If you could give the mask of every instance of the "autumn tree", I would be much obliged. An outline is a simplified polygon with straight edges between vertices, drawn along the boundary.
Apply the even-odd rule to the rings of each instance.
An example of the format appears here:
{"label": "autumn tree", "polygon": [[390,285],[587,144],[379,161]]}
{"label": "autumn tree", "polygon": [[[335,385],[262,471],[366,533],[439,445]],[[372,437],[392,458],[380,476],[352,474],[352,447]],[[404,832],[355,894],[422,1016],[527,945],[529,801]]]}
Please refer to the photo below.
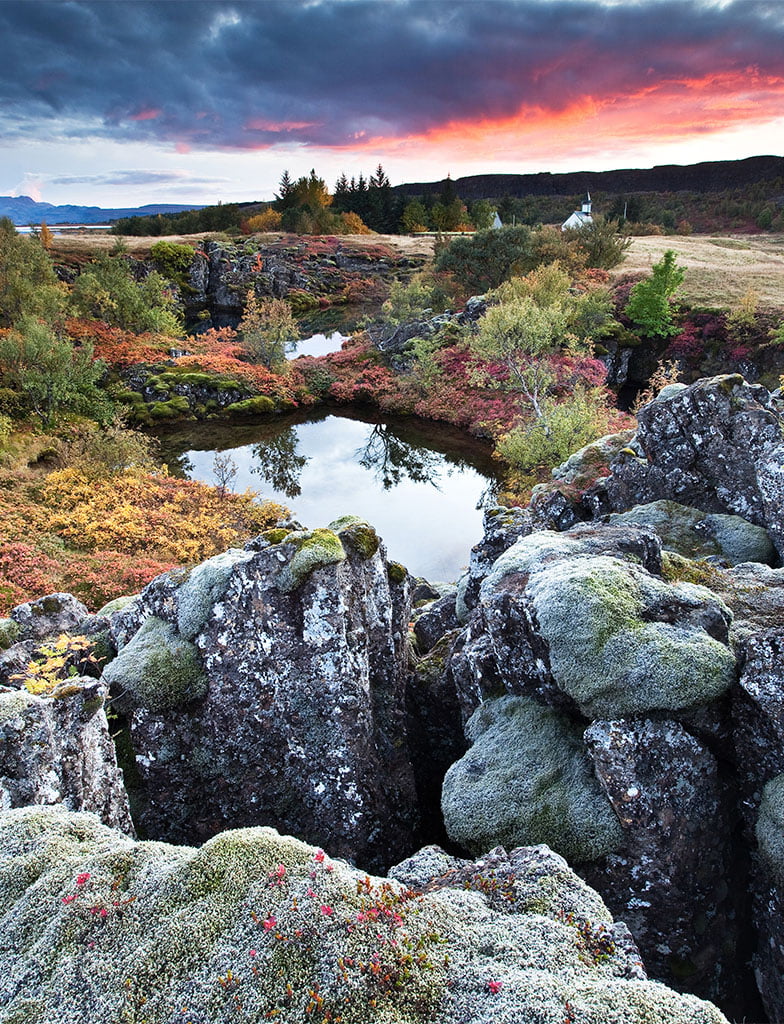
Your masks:
{"label": "autumn tree", "polygon": [[54,324],[63,313],[66,293],[63,285],[58,281],[50,258],[38,238],[27,238],[18,234],[9,218],[0,218],[0,327],[14,325],[24,314]]}
{"label": "autumn tree", "polygon": [[252,289],[248,291],[245,312],[239,326],[244,348],[251,359],[271,370],[279,370],[286,366],[286,353],[292,350],[299,336],[298,328],[289,304],[283,299],[270,298],[258,299]]}
{"label": "autumn tree", "polygon": [[165,334],[179,335],[182,328],[176,309],[176,303],[164,278],[154,270],[140,281],[136,281],[127,258],[102,255],[80,274],[72,289],[72,301],[75,311],[80,315],[104,321],[110,325],[139,333],[149,331]]}

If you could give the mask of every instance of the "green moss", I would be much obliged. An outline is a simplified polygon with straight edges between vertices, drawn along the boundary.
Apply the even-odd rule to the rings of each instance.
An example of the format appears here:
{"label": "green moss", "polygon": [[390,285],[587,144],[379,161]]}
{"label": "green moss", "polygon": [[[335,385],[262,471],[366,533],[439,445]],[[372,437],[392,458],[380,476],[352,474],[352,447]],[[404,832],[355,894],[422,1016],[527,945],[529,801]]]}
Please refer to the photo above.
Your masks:
{"label": "green moss", "polygon": [[184,396],[175,396],[166,401],[158,401],[153,403],[150,408],[150,414],[153,418],[158,420],[175,419],[192,414],[188,399]]}
{"label": "green moss", "polygon": [[345,560],[346,554],[340,539],[336,533],[329,529],[320,529],[289,533],[284,540],[284,544],[292,544],[296,550],[291,561],[279,578],[278,587],[285,592],[290,592],[300,587],[310,576],[316,570],[332,564],[337,564]]}
{"label": "green moss", "polygon": [[4,618],[0,620],[0,650],[5,650],[14,644],[18,638],[21,632],[21,627],[13,620],[9,618]]}
{"label": "green moss", "polygon": [[392,561],[387,563],[387,576],[391,584],[399,585],[403,583],[408,575],[408,571],[405,566],[398,562]]}
{"label": "green moss", "polygon": [[367,560],[378,552],[380,541],[375,529],[365,521],[357,517],[345,516],[329,524],[329,529],[335,531],[339,536],[343,544],[348,547],[361,558]]}
{"label": "green moss", "polygon": [[701,559],[694,560],[683,556],[677,553],[664,550],[662,554],[662,577],[669,582],[685,582],[700,585],[712,589],[723,590],[726,585],[722,572],[713,564]]}
{"label": "green moss", "polygon": [[136,599],[136,595],[125,595],[108,602],[95,614],[99,616],[110,616],[123,609],[129,604]]}
{"label": "green moss", "polygon": [[765,786],[762,796],[756,830],[760,858],[778,885],[784,885],[784,773],[770,780]]}
{"label": "green moss", "polygon": [[20,716],[32,705],[33,705],[41,699],[34,696],[25,690],[20,690],[0,693],[0,726],[5,723]]}
{"label": "green moss", "polygon": [[120,705],[130,702],[156,712],[166,711],[200,698],[207,692],[207,685],[199,653],[193,644],[179,637],[170,624],[151,616],[104,671],[103,678],[117,692]]}
{"label": "green moss", "polygon": [[192,641],[201,630],[215,604],[223,598],[236,565],[243,564],[253,557],[253,552],[236,549],[230,549],[201,563],[193,568],[188,578],[177,591],[177,623],[180,636]]}
{"label": "green moss", "polygon": [[260,415],[268,414],[274,412],[276,408],[275,402],[267,396],[257,396],[233,403],[224,408],[224,413],[228,416],[237,416]]}

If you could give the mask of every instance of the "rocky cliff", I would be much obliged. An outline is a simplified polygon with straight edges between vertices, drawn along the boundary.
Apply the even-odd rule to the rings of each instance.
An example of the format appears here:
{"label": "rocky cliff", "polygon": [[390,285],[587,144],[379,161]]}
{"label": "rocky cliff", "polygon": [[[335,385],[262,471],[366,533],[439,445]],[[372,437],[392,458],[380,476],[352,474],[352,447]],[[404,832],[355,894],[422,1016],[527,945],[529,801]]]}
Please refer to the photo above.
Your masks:
{"label": "rocky cliff", "polygon": [[[784,697],[782,621],[781,422],[770,394],[733,376],[667,390],[641,413],[638,434],[599,443],[611,469],[601,480],[590,479],[591,451],[573,456],[527,510],[494,509],[456,592],[417,591],[431,602],[413,610],[406,570],[389,562],[371,526],[350,518],[308,532],[290,523],[201,565],[158,578],[139,596],[94,618],[66,603],[47,620],[22,606],[1,628],[5,688],[16,753],[5,761],[0,870],[5,871],[2,959],[12,1020],[78,1019],[145,1012],[152,1021],[174,1021],[181,1003],[194,1020],[222,1021],[241,1008],[294,1021],[322,1012],[325,1020],[546,1021],[720,1021],[709,1005],[645,981],[641,961],[653,977],[754,1019],[784,1017],[781,915]],[[82,795],[80,769],[104,760],[107,785],[117,785],[105,724],[79,735],[85,704],[108,690],[125,729],[123,759],[142,844],[45,804],[90,811],[123,828],[114,808]],[[16,677],[43,637],[62,628],[99,637],[109,658],[100,679],[31,700]],[[413,895],[260,826],[288,831],[362,868],[385,869],[437,835],[452,853],[430,847],[391,872]],[[83,755],[53,777],[78,736]],[[163,948],[175,950],[162,980],[154,974]],[[103,966],[83,984],[93,951]],[[206,842],[200,851],[160,844]],[[601,900],[571,873],[565,861],[601,895]]]}

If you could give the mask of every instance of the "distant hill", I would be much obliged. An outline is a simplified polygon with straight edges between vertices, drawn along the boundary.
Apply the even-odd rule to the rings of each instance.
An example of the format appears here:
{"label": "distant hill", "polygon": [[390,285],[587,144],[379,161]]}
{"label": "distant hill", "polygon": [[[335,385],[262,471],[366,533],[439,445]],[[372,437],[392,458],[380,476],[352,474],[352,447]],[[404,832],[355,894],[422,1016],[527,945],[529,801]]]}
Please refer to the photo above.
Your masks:
{"label": "distant hill", "polygon": [[[738,160],[716,161],[687,165],[662,165],[647,169],[627,169],[598,172],[583,171],[562,173],[512,174],[488,174],[462,177],[453,180],[454,188],[462,200],[475,200],[485,198],[537,196],[568,196],[592,191],[610,193],[680,192],[709,193],[741,188],[755,183],[784,177],[784,157],[759,156]],[[395,191],[403,195],[421,195],[438,194],[443,190],[444,180],[436,182],[407,183],[396,186]]]}
{"label": "distant hill", "polygon": [[158,214],[176,213],[204,208],[197,205],[151,204],[136,208],[107,209],[94,206],[54,205],[49,203],[37,202],[28,196],[0,196],[0,217],[7,217],[16,225],[38,224],[44,220],[49,226],[60,224],[94,224],[107,223],[121,218],[137,216],[154,216]]}

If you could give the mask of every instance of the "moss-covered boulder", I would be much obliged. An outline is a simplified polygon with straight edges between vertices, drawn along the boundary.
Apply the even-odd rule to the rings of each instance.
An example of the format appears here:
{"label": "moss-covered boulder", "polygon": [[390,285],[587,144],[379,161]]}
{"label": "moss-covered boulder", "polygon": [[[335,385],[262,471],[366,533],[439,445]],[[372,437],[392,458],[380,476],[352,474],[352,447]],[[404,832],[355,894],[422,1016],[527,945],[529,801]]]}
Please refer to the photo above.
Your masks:
{"label": "moss-covered boulder", "polygon": [[173,625],[151,615],[131,640],[105,668],[102,679],[113,689],[119,703],[124,706],[140,707],[152,712],[166,712],[204,696],[207,686],[201,658],[195,646],[177,633]]}
{"label": "moss-covered boulder", "polygon": [[610,515],[610,524],[629,523],[652,528],[662,540],[663,547],[691,559],[717,557],[732,565],[746,562],[775,563],[777,558],[776,550],[767,531],[763,527],[752,524],[738,516],[718,513],[708,513],[668,500],[661,500],[644,505],[639,505],[626,512]]}
{"label": "moss-covered boulder", "polygon": [[6,1024],[105,1024],[143,1020],[148,1024],[278,1019],[294,1024],[339,1019],[346,1024],[477,1024],[534,1021],[543,1024],[695,1024],[727,1024],[716,1007],[644,979],[600,900],[550,851],[524,851],[501,870],[493,864],[473,866],[467,887],[443,887],[424,896],[388,879],[369,877],[309,846],[268,829],[248,829],[219,835],[199,849],[134,842],[100,825],[94,817],[38,808],[0,813],[0,1019]]}
{"label": "moss-covered boulder", "polygon": [[[498,673],[509,693],[521,693],[530,681],[553,681],[590,718],[609,718],[658,710],[677,711],[710,703],[726,692],[736,677],[735,657],[727,642],[731,613],[720,599],[703,587],[686,583],[669,585],[636,563],[632,547],[625,553],[612,541],[619,555],[588,553],[597,550],[603,529],[595,526],[584,541],[584,527],[564,535],[543,531],[522,539],[499,558],[481,588],[481,614],[496,654]],[[606,527],[607,535],[612,540],[622,528]],[[540,656],[544,647],[547,663]]]}
{"label": "moss-covered boulder", "polygon": [[764,788],[756,828],[756,835],[759,846],[759,864],[756,881],[755,914],[760,935],[755,961],[755,972],[765,1008],[771,1021],[784,1020],[784,773],[769,781]]}
{"label": "moss-covered boulder", "polygon": [[442,808],[449,838],[475,855],[496,845],[513,846],[545,844],[573,863],[595,860],[621,847],[624,833],[605,794],[600,788],[582,744],[582,729],[555,711],[524,697],[504,697],[483,703],[466,725],[466,735],[473,744],[466,754],[449,769],[443,783]]}

